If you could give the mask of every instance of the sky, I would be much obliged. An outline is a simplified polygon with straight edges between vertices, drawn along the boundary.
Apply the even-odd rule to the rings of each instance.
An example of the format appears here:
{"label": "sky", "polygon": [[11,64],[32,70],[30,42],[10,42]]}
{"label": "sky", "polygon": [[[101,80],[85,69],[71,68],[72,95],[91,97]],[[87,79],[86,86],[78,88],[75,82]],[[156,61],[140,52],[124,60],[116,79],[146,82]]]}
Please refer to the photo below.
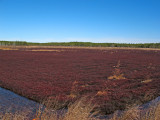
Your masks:
{"label": "sky", "polygon": [[74,41],[85,42],[108,43],[160,43],[160,0],[0,0],[0,40],[5,40],[12,41],[19,40],[17,41],[40,42],[70,42]]}

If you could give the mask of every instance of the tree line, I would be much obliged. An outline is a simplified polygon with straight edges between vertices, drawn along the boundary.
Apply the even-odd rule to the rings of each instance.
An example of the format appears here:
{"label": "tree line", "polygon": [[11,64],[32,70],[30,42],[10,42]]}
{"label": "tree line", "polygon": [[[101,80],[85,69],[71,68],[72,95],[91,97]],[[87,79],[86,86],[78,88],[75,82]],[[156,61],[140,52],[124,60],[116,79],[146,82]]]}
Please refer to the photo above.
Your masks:
{"label": "tree line", "polygon": [[126,47],[141,48],[160,48],[160,43],[133,43],[135,44],[131,43],[100,43],[84,42],[57,42],[41,43],[28,42],[24,41],[0,41],[0,46],[77,46],[92,47]]}

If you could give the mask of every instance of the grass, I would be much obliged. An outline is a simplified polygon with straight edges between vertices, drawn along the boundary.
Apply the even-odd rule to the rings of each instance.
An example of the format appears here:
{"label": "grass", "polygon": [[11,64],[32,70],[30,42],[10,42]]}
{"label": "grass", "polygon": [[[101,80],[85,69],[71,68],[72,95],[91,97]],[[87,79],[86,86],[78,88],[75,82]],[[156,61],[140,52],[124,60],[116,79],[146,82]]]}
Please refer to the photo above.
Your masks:
{"label": "grass", "polygon": [[121,115],[119,116],[116,114],[114,114],[113,118],[109,119],[112,120],[160,120],[160,103],[155,106],[152,106],[148,109],[144,111],[141,111],[137,108],[139,107],[134,107],[127,110]]}
{"label": "grass", "polygon": [[[69,109],[62,114],[54,111],[57,110],[53,108],[52,110],[47,108],[43,108],[41,107],[38,109],[36,114],[34,118],[31,119],[33,120],[101,120],[97,117],[98,118],[94,117],[98,112],[98,111],[93,112],[93,110],[96,106],[92,104],[90,103],[92,102],[87,102],[85,98],[83,98],[70,105],[69,104],[68,108]],[[152,106],[148,109],[144,111],[139,110],[139,108],[138,106],[130,108],[126,110],[122,113],[118,115],[116,111],[111,118],[106,120],[160,120],[160,103],[156,103],[158,104],[156,106]],[[0,115],[0,119],[3,120],[29,120],[30,118],[27,117],[27,112],[25,113],[14,113],[16,114],[7,113]],[[49,100],[47,104],[47,106],[56,106],[57,103],[53,102],[52,102]]]}

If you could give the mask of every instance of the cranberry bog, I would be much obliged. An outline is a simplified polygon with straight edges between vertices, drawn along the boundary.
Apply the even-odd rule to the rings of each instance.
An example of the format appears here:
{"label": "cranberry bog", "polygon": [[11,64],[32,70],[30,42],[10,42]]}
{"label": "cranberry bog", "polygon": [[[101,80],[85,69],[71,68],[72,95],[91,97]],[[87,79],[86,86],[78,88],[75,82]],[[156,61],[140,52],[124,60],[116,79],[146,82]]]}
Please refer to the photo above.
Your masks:
{"label": "cranberry bog", "polygon": [[62,105],[64,101],[73,101],[84,96],[91,98],[93,103],[99,105],[94,109],[98,109],[103,114],[108,114],[116,110],[124,110],[127,106],[135,104],[141,104],[151,100],[155,98],[160,95],[160,50],[152,49],[129,49],[109,48],[101,49],[97,48],[91,49],[83,48],[74,48],[70,47],[62,48],[55,47],[51,48],[39,47],[27,48],[23,47],[11,48],[6,48],[4,47],[0,49],[0,87],[6,88],[18,94],[34,100],[39,102],[45,98],[57,99]]}

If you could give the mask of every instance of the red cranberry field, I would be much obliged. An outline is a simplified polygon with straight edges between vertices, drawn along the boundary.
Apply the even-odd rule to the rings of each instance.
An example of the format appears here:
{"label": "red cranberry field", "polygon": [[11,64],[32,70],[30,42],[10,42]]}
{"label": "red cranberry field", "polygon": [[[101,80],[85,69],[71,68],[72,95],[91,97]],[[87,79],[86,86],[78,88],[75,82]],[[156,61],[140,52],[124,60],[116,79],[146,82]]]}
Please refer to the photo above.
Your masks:
{"label": "red cranberry field", "polygon": [[128,49],[97,49],[63,48],[18,48],[18,50],[10,49],[0,49],[0,87],[8,89],[28,98],[36,101],[40,101],[45,98],[49,97],[53,99],[59,97],[59,101],[77,99],[83,96],[88,96],[92,98],[95,103],[99,105],[99,109],[105,114],[112,112],[119,109],[123,109],[127,106],[136,103],[143,103],[153,99],[160,95],[160,50],[150,50]]}

